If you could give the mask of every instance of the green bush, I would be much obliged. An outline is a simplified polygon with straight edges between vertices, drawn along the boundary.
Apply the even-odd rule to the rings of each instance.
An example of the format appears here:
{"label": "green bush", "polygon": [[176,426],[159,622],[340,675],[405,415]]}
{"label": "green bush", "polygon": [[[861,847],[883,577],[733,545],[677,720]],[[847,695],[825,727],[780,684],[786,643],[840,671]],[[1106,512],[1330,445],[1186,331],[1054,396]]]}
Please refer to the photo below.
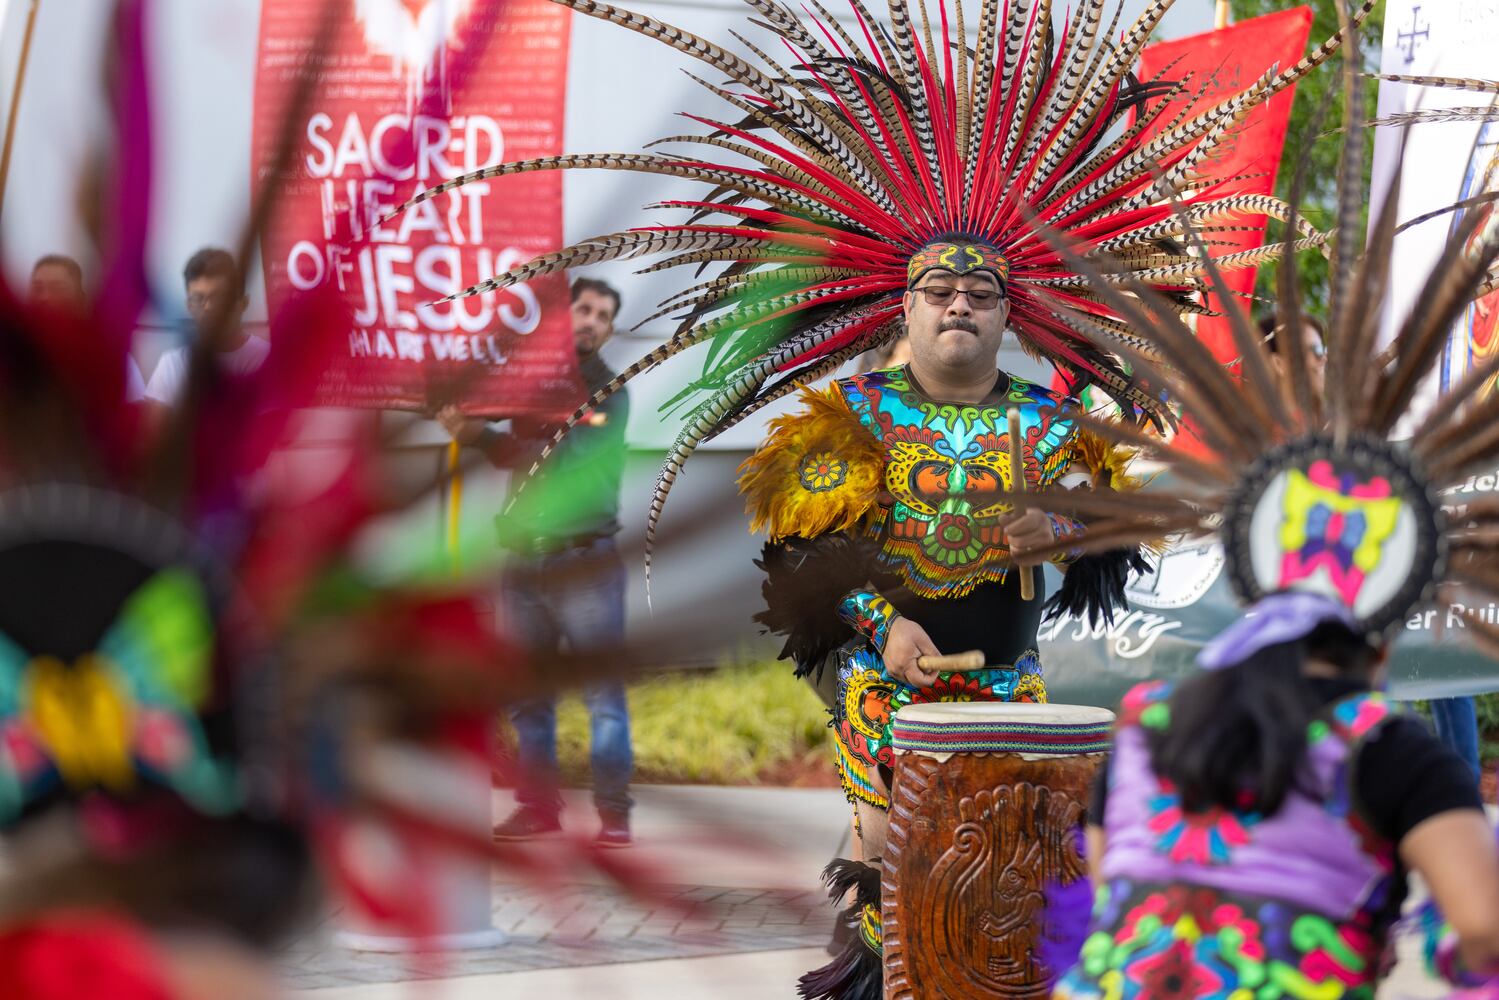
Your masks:
{"label": "green bush", "polygon": [[[788,663],[740,663],[713,670],[661,674],[631,685],[628,691],[637,782],[655,783],[754,784],[767,771],[816,753],[832,770],[827,711],[807,682],[795,678]],[[589,718],[580,698],[570,696],[558,709],[558,753],[564,777],[569,783],[587,783]]]}

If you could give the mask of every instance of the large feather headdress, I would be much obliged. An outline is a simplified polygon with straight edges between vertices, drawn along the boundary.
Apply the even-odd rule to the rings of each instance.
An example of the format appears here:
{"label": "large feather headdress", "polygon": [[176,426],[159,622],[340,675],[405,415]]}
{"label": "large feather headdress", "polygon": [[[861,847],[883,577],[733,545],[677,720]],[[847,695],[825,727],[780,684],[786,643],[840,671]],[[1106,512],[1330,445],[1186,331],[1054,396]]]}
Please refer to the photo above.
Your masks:
{"label": "large feather headdress", "polygon": [[[1121,350],[1176,398],[1212,452],[1206,459],[1187,455],[1137,432],[1078,414],[1078,421],[1113,439],[1133,443],[1161,460],[1178,485],[1133,495],[1049,493],[1013,497],[1016,503],[1087,514],[1084,534],[1057,542],[1059,548],[1101,549],[1171,534],[1222,537],[1234,590],[1247,604],[1281,591],[1312,592],[1343,603],[1360,629],[1375,636],[1399,627],[1420,603],[1434,599],[1471,606],[1499,596],[1499,501],[1489,496],[1453,505],[1448,490],[1499,461],[1499,395],[1487,388],[1499,369],[1499,357],[1479,364],[1424,414],[1416,391],[1437,362],[1453,325],[1468,303],[1498,287],[1499,233],[1486,211],[1465,211],[1386,350],[1376,346],[1386,294],[1397,274],[1392,256],[1396,234],[1443,213],[1397,222],[1401,178],[1397,173],[1365,235],[1362,186],[1365,124],[1353,99],[1346,107],[1327,329],[1326,391],[1317,392],[1309,375],[1301,288],[1290,253],[1282,258],[1277,302],[1284,371],[1273,366],[1267,347],[1234,304],[1228,308],[1242,369],[1235,375],[1217,364],[1153,290],[1112,264],[1062,251],[1160,352],[1156,359],[1129,348]],[[1499,649],[1499,628],[1469,613],[1470,632],[1490,649]],[[1495,83],[1399,78],[1402,82],[1497,91]],[[1346,93],[1355,93],[1360,75],[1350,57],[1343,71]],[[1442,210],[1455,213],[1495,200],[1486,194]],[[1415,115],[1373,125],[1403,125],[1448,119]],[[1308,164],[1302,163],[1293,190],[1302,189]],[[1092,336],[1103,343],[1110,331],[1098,328]]]}
{"label": "large feather headdress", "polygon": [[[505,272],[460,294],[478,294],[556,271],[600,262],[664,255],[646,271],[723,265],[720,272],[671,296],[651,319],[679,311],[684,315],[674,335],[595,393],[566,426],[630,380],[694,345],[711,341],[703,371],[675,401],[696,401],[661,473],[651,507],[651,530],[682,464],[699,444],[764,405],[898,335],[911,258],[934,244],[972,245],[1006,271],[1011,327],[1025,348],[1057,365],[1076,389],[1091,382],[1158,422],[1168,418],[1157,394],[1136,383],[1114,355],[1117,344],[1145,353],[1150,347],[1082,272],[1038,234],[1038,220],[1081,254],[1108,253],[1124,272],[1107,282],[1137,281],[1157,292],[1173,314],[1201,311],[1194,294],[1204,287],[1204,263],[1175,244],[1189,222],[1209,229],[1250,213],[1286,218],[1285,206],[1272,198],[1223,195],[1221,185],[1187,191],[1178,215],[1161,195],[1182,185],[1246,112],[1318,66],[1341,42],[1337,35],[1292,67],[1269,73],[1195,117],[1163,121],[1164,100],[1112,138],[1111,126],[1155,96],[1187,89],[1191,82],[1137,84],[1129,71],[1173,0],[1153,0],[1131,27],[1117,35],[1121,8],[1110,0],[1084,0],[1058,29],[1051,0],[983,0],[974,51],[968,49],[962,5],[919,3],[919,24],[907,0],[890,0],[888,29],[860,0],[849,0],[854,28],[847,28],[816,0],[805,18],[778,0],[748,0],[753,23],[777,35],[791,56],[786,66],[735,32],[740,54],[655,19],[592,0],[556,0],[584,14],[621,25],[697,58],[731,80],[728,86],[698,80],[735,112],[731,121],[691,116],[711,131],[662,139],[724,160],[645,153],[578,154],[496,165],[427,190],[397,211],[471,182],[540,170],[579,169],[622,170],[692,179],[711,188],[700,200],[665,203],[693,212],[685,223],[644,226],[588,239]],[[1273,248],[1231,255],[1220,266],[1252,266],[1278,252]],[[1074,310],[1110,336],[1096,342],[1080,332]],[[1323,239],[1303,224],[1304,244]],[[1361,21],[1374,4],[1369,0],[1354,15]]]}

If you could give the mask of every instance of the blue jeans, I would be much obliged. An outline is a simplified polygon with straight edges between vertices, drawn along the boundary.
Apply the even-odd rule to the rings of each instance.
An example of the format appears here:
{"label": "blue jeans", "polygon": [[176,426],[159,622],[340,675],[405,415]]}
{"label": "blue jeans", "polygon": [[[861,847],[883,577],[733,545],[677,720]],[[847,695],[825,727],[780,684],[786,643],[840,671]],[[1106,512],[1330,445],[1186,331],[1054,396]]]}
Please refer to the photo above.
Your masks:
{"label": "blue jeans", "polygon": [[[504,615],[513,635],[541,660],[565,647],[573,653],[595,650],[612,654],[622,643],[624,634],[626,572],[612,539],[606,538],[579,549],[527,559],[506,570],[502,595]],[[623,683],[616,681],[592,685],[582,692],[591,718],[591,764],[595,806],[600,809],[627,813],[632,805],[628,787],[633,768],[627,700]],[[556,698],[548,696],[521,702],[511,708],[511,720],[517,734],[520,774],[516,801],[543,814],[555,815],[561,809],[556,744]]]}
{"label": "blue jeans", "polygon": [[1481,773],[1478,731],[1475,702],[1471,696],[1441,699],[1433,699],[1429,703],[1435,730],[1442,742],[1457,753],[1468,764],[1477,782]]}

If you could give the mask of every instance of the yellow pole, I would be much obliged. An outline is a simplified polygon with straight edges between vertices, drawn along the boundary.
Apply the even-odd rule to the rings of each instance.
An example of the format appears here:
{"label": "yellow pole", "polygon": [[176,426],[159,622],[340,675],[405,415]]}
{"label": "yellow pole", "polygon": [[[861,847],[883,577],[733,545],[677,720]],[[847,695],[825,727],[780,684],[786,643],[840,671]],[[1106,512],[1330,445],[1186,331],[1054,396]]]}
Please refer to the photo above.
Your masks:
{"label": "yellow pole", "polygon": [[449,480],[446,534],[448,554],[455,573],[459,568],[459,547],[463,476],[459,472],[461,445],[454,439],[448,446],[447,469]]}
{"label": "yellow pole", "polygon": [[1230,14],[1230,4],[1229,0],[1216,0],[1215,30],[1222,30],[1228,26]]}
{"label": "yellow pole", "polygon": [[25,74],[28,65],[40,0],[30,0],[10,106],[3,147],[0,151],[0,211],[3,211],[4,198],[7,185],[19,107]]}

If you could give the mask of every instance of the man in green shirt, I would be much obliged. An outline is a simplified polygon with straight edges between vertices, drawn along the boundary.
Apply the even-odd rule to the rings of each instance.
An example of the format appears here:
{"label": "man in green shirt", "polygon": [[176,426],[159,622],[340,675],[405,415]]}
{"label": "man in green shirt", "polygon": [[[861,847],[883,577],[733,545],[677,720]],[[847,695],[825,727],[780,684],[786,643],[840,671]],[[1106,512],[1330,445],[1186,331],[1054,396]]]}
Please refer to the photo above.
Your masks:
{"label": "man in green shirt", "polygon": [[[502,594],[504,620],[534,655],[543,658],[565,647],[572,653],[617,650],[623,640],[626,572],[615,547],[629,405],[627,392],[618,392],[598,407],[564,438],[514,506],[498,524],[501,545],[511,553],[505,567]],[[496,840],[527,840],[560,833],[555,700],[546,696],[518,705],[512,711],[521,769],[517,809],[494,830]],[[597,843],[608,848],[630,845],[628,786],[633,764],[626,696],[622,682],[613,681],[592,686],[583,692],[591,717],[591,758],[595,803],[602,821]],[[573,327],[580,374],[590,391],[615,376],[598,353],[612,334],[620,303],[619,292],[599,280],[577,279],[571,289]],[[555,425],[517,418],[502,432],[449,406],[438,415],[443,426],[460,444],[481,448],[496,467],[526,470],[551,437]]]}

